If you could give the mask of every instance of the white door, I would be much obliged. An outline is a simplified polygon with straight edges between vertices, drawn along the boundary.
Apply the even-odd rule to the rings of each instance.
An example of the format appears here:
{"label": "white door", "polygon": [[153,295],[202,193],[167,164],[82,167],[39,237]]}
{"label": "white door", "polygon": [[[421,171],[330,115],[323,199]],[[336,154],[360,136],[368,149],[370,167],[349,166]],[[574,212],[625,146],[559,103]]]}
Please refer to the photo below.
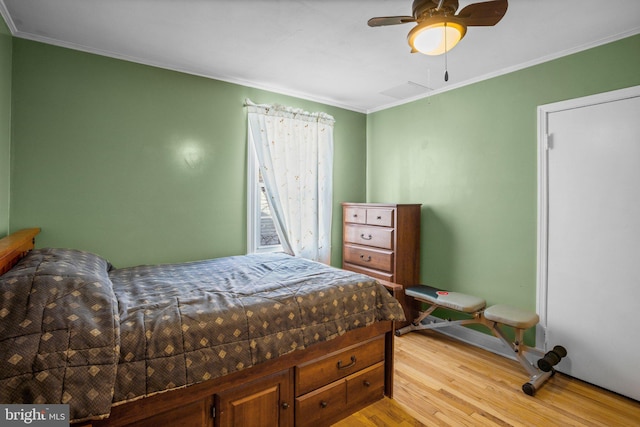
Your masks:
{"label": "white door", "polygon": [[558,367],[560,371],[640,401],[640,87],[541,107],[540,120],[546,121],[549,149],[542,151],[541,200],[546,206],[546,222],[542,228],[541,244],[546,244],[546,259],[541,262],[539,290],[543,296],[539,301],[539,310],[544,316],[547,351],[557,344],[567,347],[569,355]]}

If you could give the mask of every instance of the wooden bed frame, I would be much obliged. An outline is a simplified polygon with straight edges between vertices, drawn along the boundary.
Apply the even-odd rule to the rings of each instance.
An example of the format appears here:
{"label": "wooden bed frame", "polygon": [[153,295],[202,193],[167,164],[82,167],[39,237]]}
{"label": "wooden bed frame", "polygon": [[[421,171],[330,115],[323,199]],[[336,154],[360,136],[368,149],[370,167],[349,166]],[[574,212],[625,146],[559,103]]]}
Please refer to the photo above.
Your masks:
{"label": "wooden bed frame", "polygon": [[[393,368],[394,324],[388,320],[348,332],[333,340],[316,344],[244,370],[187,387],[113,406],[108,419],[75,423],[76,427],[111,427],[122,426],[151,427],[176,425],[217,427],[236,426],[327,426],[386,396],[393,397]],[[34,240],[40,228],[20,230],[0,240],[0,274],[9,270],[34,247]]]}
{"label": "wooden bed frame", "polygon": [[19,231],[1,239],[0,240],[0,274],[3,274],[14,266],[26,253],[34,248],[35,236],[40,232],[40,228],[31,228]]}

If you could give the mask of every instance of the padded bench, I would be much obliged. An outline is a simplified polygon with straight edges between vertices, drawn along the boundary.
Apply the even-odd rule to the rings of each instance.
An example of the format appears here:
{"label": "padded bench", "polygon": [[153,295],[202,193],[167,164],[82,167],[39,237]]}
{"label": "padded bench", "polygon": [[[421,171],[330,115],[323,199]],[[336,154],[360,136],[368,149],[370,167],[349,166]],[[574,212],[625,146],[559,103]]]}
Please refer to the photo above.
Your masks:
{"label": "padded bench", "polygon": [[[528,395],[533,396],[538,388],[555,373],[553,366],[559,362],[566,354],[566,350],[560,346],[556,346],[553,351],[544,354],[537,349],[525,345],[523,339],[525,330],[535,326],[539,321],[539,316],[535,313],[512,306],[499,304],[487,307],[484,299],[458,292],[452,292],[425,285],[418,285],[405,289],[405,294],[430,305],[428,309],[422,312],[411,324],[396,331],[396,335],[400,336],[413,331],[449,327],[454,325],[477,324],[483,324],[505,345],[514,352],[515,356],[530,376],[529,381],[522,386],[522,390]],[[437,322],[423,322],[436,308],[445,308],[468,314],[470,318],[453,321],[449,320]],[[533,365],[524,355],[527,351],[544,357],[537,361],[538,366]],[[501,329],[501,325],[511,326],[515,332],[515,340],[510,340]]]}
{"label": "padded bench", "polygon": [[455,310],[467,313],[473,313],[484,309],[486,304],[485,300],[481,298],[457,292],[451,292],[424,285],[420,285],[411,287],[405,289],[405,294],[420,300],[445,307]]}
{"label": "padded bench", "polygon": [[504,324],[513,327],[513,328],[526,330],[538,324],[539,320],[539,316],[535,313],[529,311],[506,305],[494,305],[485,309],[483,313],[486,320],[492,321],[500,324]]}

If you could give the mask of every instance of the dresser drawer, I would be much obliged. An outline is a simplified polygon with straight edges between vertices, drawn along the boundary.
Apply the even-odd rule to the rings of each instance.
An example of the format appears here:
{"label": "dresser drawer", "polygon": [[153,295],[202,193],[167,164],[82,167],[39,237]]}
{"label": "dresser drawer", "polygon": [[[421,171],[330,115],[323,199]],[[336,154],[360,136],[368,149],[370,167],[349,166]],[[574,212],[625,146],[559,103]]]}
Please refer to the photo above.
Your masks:
{"label": "dresser drawer", "polygon": [[367,248],[345,244],[344,246],[343,257],[344,261],[350,263],[374,269],[391,272],[393,267],[393,251],[382,250],[382,249]]}
{"label": "dresser drawer", "polygon": [[347,384],[345,380],[341,380],[299,397],[295,400],[295,410],[296,426],[324,426],[328,420],[336,419],[341,417],[341,413],[346,410],[347,404],[346,394],[347,392]]}
{"label": "dresser drawer", "polygon": [[390,228],[374,227],[348,224],[344,227],[344,238],[345,242],[388,249],[393,249],[394,235],[394,229]]}
{"label": "dresser drawer", "polygon": [[358,206],[349,206],[344,208],[344,222],[347,223],[363,224],[390,227],[394,227],[394,209],[390,208],[362,207]]}
{"label": "dresser drawer", "polygon": [[366,268],[344,262],[342,268],[348,270],[362,274],[364,274],[376,279],[380,279],[385,280],[389,282],[395,282],[393,272],[385,272]]}
{"label": "dresser drawer", "polygon": [[351,376],[347,377],[346,381],[347,385],[347,405],[351,407],[354,406],[359,406],[374,402],[384,397],[384,362],[380,362]]}
{"label": "dresser drawer", "polygon": [[367,213],[367,209],[359,207],[346,207],[344,211],[344,222],[349,223],[366,224]]}
{"label": "dresser drawer", "polygon": [[384,337],[382,336],[357,345],[345,350],[330,354],[324,357],[296,367],[296,396],[300,396],[313,390],[354,373],[384,360]]}
{"label": "dresser drawer", "polygon": [[383,226],[388,227],[394,227],[394,209],[376,208],[366,208],[366,224],[371,225]]}

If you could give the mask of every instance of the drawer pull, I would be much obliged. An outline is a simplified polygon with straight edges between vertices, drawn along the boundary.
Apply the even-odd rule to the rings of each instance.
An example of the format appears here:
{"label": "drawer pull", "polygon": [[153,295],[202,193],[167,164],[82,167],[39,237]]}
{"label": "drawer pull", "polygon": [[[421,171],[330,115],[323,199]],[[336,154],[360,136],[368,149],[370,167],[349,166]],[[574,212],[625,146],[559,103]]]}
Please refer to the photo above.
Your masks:
{"label": "drawer pull", "polygon": [[364,240],[370,240],[372,239],[372,235],[370,234],[367,236],[364,235],[366,234],[361,234],[360,237]]}
{"label": "drawer pull", "polygon": [[290,406],[287,402],[283,402],[281,406],[283,410],[284,408],[285,410],[289,408]]}
{"label": "drawer pull", "polygon": [[326,401],[321,401],[320,404],[321,408],[326,408],[328,406],[328,402]]}
{"label": "drawer pull", "polygon": [[366,387],[370,387],[371,385],[370,381],[366,380],[364,382],[363,380],[363,385]]}
{"label": "drawer pull", "polygon": [[347,369],[353,367],[356,363],[356,356],[354,355],[352,355],[350,359],[351,361],[351,363],[347,365],[343,366],[342,364],[342,360],[339,360],[337,363],[337,368],[341,370],[342,369]]}
{"label": "drawer pull", "polygon": [[370,254],[365,260],[365,258],[364,254],[361,254],[360,257],[360,259],[366,262],[370,262],[372,258],[371,258]]}
{"label": "drawer pull", "polygon": [[381,216],[377,216],[377,220],[381,220],[383,218]]}

